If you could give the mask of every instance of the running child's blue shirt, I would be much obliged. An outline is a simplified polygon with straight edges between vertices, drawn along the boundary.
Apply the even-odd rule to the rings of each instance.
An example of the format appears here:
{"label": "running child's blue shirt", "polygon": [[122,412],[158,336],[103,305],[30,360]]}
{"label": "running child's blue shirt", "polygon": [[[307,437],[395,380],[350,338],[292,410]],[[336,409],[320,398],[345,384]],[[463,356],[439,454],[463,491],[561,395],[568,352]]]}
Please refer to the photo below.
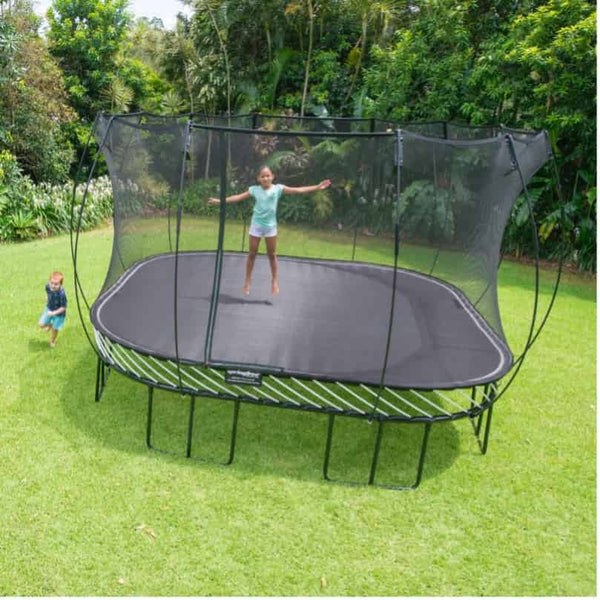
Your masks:
{"label": "running child's blue shirt", "polygon": [[255,203],[253,211],[252,222],[263,227],[271,228],[276,227],[277,223],[276,218],[277,204],[283,193],[283,184],[273,184],[269,189],[265,190],[259,185],[250,186],[249,189],[250,196],[254,199]]}
{"label": "running child's blue shirt", "polygon": [[46,284],[45,289],[47,296],[47,309],[51,311],[57,310],[58,308],[65,307],[65,312],[61,314],[66,317],[67,298],[66,294],[63,288],[61,287],[56,291],[52,291],[49,284]]}

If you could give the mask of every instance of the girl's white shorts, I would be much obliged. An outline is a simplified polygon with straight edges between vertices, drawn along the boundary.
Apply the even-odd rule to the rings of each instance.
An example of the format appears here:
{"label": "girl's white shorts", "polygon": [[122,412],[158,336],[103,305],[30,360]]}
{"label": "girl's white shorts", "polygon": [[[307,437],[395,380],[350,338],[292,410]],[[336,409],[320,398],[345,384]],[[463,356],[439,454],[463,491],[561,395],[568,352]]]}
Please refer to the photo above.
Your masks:
{"label": "girl's white shorts", "polygon": [[277,235],[277,227],[265,227],[257,224],[253,222],[251,222],[249,230],[249,235],[260,238],[273,237]]}

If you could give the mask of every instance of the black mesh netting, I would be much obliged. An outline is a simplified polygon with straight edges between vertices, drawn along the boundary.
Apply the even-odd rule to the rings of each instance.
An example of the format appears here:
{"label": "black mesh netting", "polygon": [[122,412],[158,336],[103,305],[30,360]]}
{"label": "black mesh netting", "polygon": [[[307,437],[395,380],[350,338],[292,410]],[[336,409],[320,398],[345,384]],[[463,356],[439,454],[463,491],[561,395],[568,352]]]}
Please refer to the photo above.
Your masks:
{"label": "black mesh netting", "polygon": [[[497,273],[503,233],[522,186],[549,158],[545,134],[493,128],[476,128],[439,122],[402,124],[374,119],[296,118],[253,114],[234,117],[195,116],[167,117],[142,114],[123,116],[101,115],[95,133],[107,162],[114,191],[114,245],[109,271],[101,294],[91,311],[95,327],[116,341],[145,353],[191,363],[240,366],[304,377],[408,387],[463,387],[496,380],[509,370],[513,359],[503,334],[497,295]],[[249,190],[262,166],[269,166],[277,183],[294,189],[331,179],[329,188],[301,194],[284,193],[277,206],[278,295],[272,296],[272,263],[265,255],[265,241],[261,239],[249,296],[243,292],[254,200],[209,205],[208,198],[223,199]]]}

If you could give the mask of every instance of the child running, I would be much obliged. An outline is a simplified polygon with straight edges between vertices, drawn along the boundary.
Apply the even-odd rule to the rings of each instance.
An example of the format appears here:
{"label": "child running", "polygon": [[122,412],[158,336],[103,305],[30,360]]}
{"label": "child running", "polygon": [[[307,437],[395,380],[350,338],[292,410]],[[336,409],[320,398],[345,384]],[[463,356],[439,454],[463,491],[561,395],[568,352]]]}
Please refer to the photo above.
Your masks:
{"label": "child running", "polygon": [[[247,296],[250,292],[251,278],[261,238],[265,239],[272,277],[272,296],[279,294],[277,256],[276,258],[277,226],[276,215],[278,202],[283,194],[303,194],[325,189],[331,185],[330,179],[326,179],[315,185],[298,187],[290,187],[280,184],[273,184],[274,175],[270,167],[264,166],[259,169],[257,180],[259,185],[250,186],[248,190],[242,193],[226,197],[224,202],[238,202],[251,197],[255,202],[249,231],[249,252],[247,260],[245,281],[243,291]],[[220,199],[210,197],[207,202],[212,205],[220,203]]]}
{"label": "child running", "polygon": [[47,298],[46,306],[38,324],[38,326],[46,331],[51,331],[50,342],[50,347],[54,348],[56,345],[56,340],[59,330],[63,328],[66,315],[67,299],[66,294],[62,286],[64,275],[58,271],[51,274],[48,283],[45,287]]}

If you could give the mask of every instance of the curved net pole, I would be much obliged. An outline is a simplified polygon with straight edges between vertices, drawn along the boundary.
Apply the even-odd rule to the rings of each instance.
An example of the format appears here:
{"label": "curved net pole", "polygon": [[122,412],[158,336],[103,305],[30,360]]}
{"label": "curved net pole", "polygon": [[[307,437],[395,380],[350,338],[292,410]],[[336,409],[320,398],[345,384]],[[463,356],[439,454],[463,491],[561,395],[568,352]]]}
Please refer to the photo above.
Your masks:
{"label": "curved net pole", "polygon": [[177,212],[175,250],[174,281],[174,314],[175,354],[176,360],[178,381],[180,390],[183,388],[179,350],[178,329],[178,302],[179,250],[181,224],[181,220],[183,209],[183,190],[185,178],[185,170],[186,162],[191,136],[192,121],[188,120],[183,144],[179,186],[177,202]]}
{"label": "curved net pole", "polygon": [[[120,231],[121,216],[118,210],[115,210],[116,205],[113,206],[113,223],[115,235],[113,237],[113,255],[116,255],[124,272],[127,268],[126,264],[123,258],[119,241],[119,235],[116,234]],[[111,115],[106,134],[103,139],[102,146],[98,147],[101,149],[108,134],[110,127],[115,119],[121,117],[138,117],[137,130],[141,126],[142,120],[148,113],[142,112],[138,112],[136,113]],[[132,138],[130,137],[126,145],[125,150],[122,155],[119,171],[123,168],[126,158],[129,154],[129,150],[132,143]],[[114,202],[114,187],[113,185],[113,204]]]}
{"label": "curved net pole", "polygon": [[[74,184],[71,204],[70,219],[70,230],[71,252],[74,271],[75,295],[78,312],[84,332],[91,346],[98,357],[102,358],[87,329],[83,316],[80,298],[80,294],[89,312],[90,307],[80,282],[77,267],[79,235],[81,230],[81,224],[83,213],[88,196],[89,187],[97,165],[99,153],[97,153],[92,164],[85,186],[77,221],[75,236],[75,240],[73,242],[73,221],[77,191],[77,180],[92,137],[93,127],[84,149],[74,180]],[[98,148],[99,152],[105,143],[112,124],[115,117],[111,116],[108,125]],[[95,127],[97,119],[93,122]]]}
{"label": "curved net pole", "polygon": [[533,207],[533,203],[527,189],[527,184],[517,156],[514,144],[514,139],[511,134],[507,134],[506,138],[511,154],[513,166],[517,171],[521,180],[524,195],[526,199],[532,228],[534,242],[535,256],[535,281],[534,304],[530,326],[527,339],[519,359],[515,362],[516,366],[513,373],[508,381],[495,397],[494,402],[496,401],[507,391],[518,374],[523,364],[525,357],[533,342],[539,302],[539,240]]}
{"label": "curved net pole", "polygon": [[[536,332],[533,336],[527,350],[533,346],[545,325],[553,307],[557,294],[565,258],[566,251],[560,253],[559,257],[557,275],[552,294],[549,304],[538,328]],[[561,222],[564,222],[564,205],[557,165],[554,155],[552,153],[552,161],[556,190],[560,206]],[[518,357],[515,362],[520,361],[524,359],[524,353]]]}

